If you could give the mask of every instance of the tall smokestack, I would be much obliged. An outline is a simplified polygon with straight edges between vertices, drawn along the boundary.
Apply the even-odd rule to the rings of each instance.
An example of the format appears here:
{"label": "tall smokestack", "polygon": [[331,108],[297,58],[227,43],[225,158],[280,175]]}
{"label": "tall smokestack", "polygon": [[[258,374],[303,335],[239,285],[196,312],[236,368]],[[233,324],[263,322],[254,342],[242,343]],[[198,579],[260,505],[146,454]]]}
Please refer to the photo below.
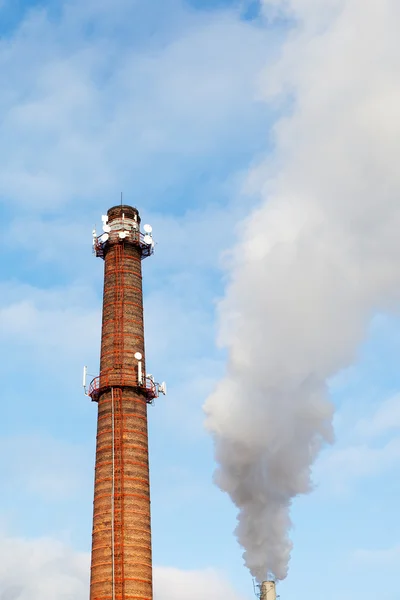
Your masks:
{"label": "tall smokestack", "polygon": [[263,581],[260,587],[260,600],[276,600],[276,585],[274,581]]}
{"label": "tall smokestack", "polygon": [[158,394],[158,386],[152,379],[146,378],[143,312],[141,260],[154,252],[150,226],[145,226],[146,234],[140,233],[140,217],[137,209],[124,205],[112,207],[103,218],[103,233],[99,237],[93,232],[94,253],[105,261],[100,376],[91,382],[88,394],[98,405],[98,413],[90,590],[90,600],[152,599],[152,565],[147,418],[147,406]]}

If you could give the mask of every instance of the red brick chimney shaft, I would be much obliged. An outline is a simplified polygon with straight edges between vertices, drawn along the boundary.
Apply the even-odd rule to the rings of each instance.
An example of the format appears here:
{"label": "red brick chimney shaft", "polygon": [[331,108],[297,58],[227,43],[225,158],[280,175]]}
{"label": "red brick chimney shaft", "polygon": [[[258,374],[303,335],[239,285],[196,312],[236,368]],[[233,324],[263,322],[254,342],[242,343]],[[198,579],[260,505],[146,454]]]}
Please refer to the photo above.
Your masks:
{"label": "red brick chimney shaft", "polygon": [[[143,255],[140,243],[140,234],[134,231],[135,222],[139,233],[140,219],[137,210],[128,206],[118,206],[108,210],[108,224],[111,228],[110,235],[102,250],[105,263],[101,355],[101,368],[98,386],[98,415],[91,570],[90,600],[152,600],[152,566],[147,417],[147,407],[148,397],[138,381],[138,362],[134,353],[142,354],[142,369],[145,374],[141,259]],[[118,234],[126,224],[134,232],[122,240]]]}

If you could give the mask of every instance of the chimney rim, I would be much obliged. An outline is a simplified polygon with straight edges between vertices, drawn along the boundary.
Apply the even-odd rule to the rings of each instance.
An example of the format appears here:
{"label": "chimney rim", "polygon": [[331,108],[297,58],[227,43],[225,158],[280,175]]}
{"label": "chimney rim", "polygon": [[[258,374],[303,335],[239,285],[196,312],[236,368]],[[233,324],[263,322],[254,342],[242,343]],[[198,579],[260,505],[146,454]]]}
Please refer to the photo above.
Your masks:
{"label": "chimney rim", "polygon": [[135,219],[139,224],[141,220],[138,209],[130,205],[123,204],[113,206],[107,210],[107,215],[110,222],[116,219],[120,219],[123,213],[127,219]]}

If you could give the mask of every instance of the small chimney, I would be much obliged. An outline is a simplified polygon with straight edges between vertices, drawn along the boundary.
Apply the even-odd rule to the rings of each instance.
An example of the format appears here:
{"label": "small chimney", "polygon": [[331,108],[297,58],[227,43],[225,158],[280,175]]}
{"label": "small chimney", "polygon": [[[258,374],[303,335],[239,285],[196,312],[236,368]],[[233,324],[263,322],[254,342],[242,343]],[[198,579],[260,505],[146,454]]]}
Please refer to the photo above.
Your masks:
{"label": "small chimney", "polygon": [[276,589],[275,582],[273,581],[264,581],[261,585],[261,589],[260,600],[276,600]]}

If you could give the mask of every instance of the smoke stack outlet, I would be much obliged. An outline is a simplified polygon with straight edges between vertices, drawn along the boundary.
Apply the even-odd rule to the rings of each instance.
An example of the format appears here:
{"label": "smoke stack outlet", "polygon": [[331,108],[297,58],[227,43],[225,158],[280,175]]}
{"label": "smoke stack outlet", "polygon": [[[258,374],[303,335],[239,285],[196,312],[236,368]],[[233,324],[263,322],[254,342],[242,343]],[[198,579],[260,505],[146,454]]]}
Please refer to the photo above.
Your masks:
{"label": "smoke stack outlet", "polygon": [[261,587],[260,600],[276,600],[277,596],[276,595],[276,585],[274,581],[264,581],[261,585]]}

